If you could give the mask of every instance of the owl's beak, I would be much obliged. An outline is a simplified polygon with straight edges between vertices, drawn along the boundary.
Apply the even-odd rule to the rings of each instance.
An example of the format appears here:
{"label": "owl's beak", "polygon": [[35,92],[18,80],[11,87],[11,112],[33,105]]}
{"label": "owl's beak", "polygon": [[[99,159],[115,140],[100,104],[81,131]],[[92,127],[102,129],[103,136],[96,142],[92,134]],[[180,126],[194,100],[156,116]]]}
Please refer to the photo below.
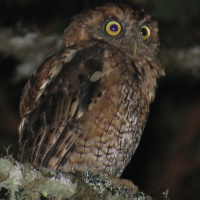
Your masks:
{"label": "owl's beak", "polygon": [[137,40],[135,40],[132,47],[133,57],[135,58],[137,54],[137,50],[138,46],[137,44]]}
{"label": "owl's beak", "polygon": [[133,56],[134,59],[137,55],[138,45],[138,41],[136,40],[129,40],[128,44],[127,45],[127,46],[129,50]]}

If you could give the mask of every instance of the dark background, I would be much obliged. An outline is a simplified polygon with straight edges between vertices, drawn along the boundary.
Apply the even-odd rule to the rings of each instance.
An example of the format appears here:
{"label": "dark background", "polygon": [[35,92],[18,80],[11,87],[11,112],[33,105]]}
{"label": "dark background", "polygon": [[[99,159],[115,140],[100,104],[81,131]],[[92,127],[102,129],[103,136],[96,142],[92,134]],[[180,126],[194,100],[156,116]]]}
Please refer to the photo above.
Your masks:
{"label": "dark background", "polygon": [[[159,199],[163,192],[169,191],[169,197],[173,200],[195,200],[200,199],[199,195],[200,185],[200,0],[154,0],[150,1],[146,0],[128,0],[124,2],[142,7],[159,21],[161,44],[160,58],[166,69],[166,77],[159,81],[157,93],[155,101],[151,107],[151,113],[140,144],[131,162],[126,169],[122,177],[130,179],[143,191],[148,194],[152,195],[155,199]],[[59,40],[65,28],[70,22],[73,16],[79,13],[81,10],[90,8],[107,1],[95,0],[28,0],[1,0],[0,3],[0,150],[1,156],[6,155],[8,150],[16,158],[18,143],[18,126],[20,119],[18,106],[23,87],[34,69],[46,58],[57,51],[59,44]]]}

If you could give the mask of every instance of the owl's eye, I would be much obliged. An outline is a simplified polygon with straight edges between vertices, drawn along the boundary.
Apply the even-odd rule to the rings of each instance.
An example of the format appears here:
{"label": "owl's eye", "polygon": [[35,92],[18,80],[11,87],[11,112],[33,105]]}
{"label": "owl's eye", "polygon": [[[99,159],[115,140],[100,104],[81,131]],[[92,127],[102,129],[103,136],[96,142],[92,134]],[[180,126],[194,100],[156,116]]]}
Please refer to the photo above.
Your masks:
{"label": "owl's eye", "polygon": [[114,36],[118,35],[121,31],[121,26],[118,22],[114,21],[111,21],[107,23],[106,27],[106,31],[109,35]]}
{"label": "owl's eye", "polygon": [[150,30],[148,26],[144,25],[143,25],[141,29],[141,36],[143,40],[147,40],[150,36]]}

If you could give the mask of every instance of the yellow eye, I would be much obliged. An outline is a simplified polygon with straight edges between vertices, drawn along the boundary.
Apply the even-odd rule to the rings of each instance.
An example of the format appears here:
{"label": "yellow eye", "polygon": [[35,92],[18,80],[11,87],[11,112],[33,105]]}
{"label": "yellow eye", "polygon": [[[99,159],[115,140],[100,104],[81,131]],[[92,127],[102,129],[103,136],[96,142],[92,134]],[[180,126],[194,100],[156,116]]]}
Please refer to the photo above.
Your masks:
{"label": "yellow eye", "polygon": [[114,36],[118,35],[121,31],[121,26],[118,22],[114,21],[111,21],[107,23],[106,28],[106,32],[110,35]]}
{"label": "yellow eye", "polygon": [[143,40],[147,40],[150,36],[150,30],[148,26],[144,25],[143,25],[141,29],[141,36]]}

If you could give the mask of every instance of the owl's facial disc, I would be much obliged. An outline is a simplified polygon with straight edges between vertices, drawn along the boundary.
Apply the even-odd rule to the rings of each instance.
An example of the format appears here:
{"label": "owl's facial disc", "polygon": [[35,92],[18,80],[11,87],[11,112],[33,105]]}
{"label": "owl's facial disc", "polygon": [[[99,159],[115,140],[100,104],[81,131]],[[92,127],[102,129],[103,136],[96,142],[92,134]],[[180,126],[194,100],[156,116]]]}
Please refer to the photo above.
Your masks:
{"label": "owl's facial disc", "polygon": [[[130,23],[129,24],[125,23],[127,19],[123,19],[115,17],[111,18],[107,18],[104,22],[100,29],[98,30],[102,30],[98,32],[101,34],[95,34],[96,38],[97,39],[105,41],[118,48],[125,51],[130,54],[135,59],[139,51],[138,50],[139,48],[147,45],[150,37],[151,37],[151,32],[150,28],[147,23],[143,21],[143,23],[135,25],[134,22]],[[133,18],[132,21],[136,21]]]}

